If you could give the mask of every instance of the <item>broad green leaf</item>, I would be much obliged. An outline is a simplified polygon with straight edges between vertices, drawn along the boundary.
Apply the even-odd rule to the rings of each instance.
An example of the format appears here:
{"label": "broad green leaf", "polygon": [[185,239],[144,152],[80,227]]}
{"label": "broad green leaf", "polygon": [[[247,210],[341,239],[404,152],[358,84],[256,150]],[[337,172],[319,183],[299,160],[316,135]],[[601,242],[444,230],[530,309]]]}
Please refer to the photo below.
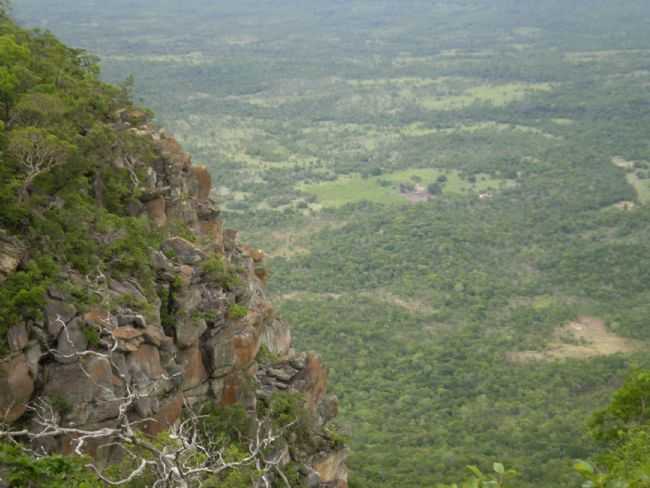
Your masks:
{"label": "broad green leaf", "polygon": [[574,469],[579,473],[582,475],[592,475],[594,474],[594,470],[593,466],[589,463],[585,461],[581,460],[578,460],[574,465]]}
{"label": "broad green leaf", "polygon": [[480,469],[476,466],[472,465],[468,466],[467,465],[467,469],[471,471],[478,479],[483,480],[484,478],[484,476]]}

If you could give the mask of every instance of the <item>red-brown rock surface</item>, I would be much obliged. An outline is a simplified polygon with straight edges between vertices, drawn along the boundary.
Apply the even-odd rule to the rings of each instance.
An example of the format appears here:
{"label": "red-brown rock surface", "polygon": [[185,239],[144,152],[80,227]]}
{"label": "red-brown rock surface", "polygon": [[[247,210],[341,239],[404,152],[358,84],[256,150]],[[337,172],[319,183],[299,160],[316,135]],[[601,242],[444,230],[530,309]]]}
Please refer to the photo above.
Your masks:
{"label": "red-brown rock surface", "polygon": [[[317,355],[294,353],[289,326],[277,317],[263,289],[267,274],[264,251],[241,244],[238,230],[224,230],[219,210],[211,199],[212,179],[205,167],[194,166],[175,139],[137,122],[147,114],[121,113],[120,121],[134,125],[130,130],[155,142],[157,159],[140,173],[148,175],[141,189],[142,201],[134,207],[134,215],[147,215],[165,237],[161,246],[151,249],[151,275],[111,276],[111,268],[95,280],[101,288],[100,299],[90,307],[75,302],[66,292],[72,282],[80,289],[88,285],[90,277],[70,273],[49,289],[42,319],[25,324],[10,324],[9,343],[14,355],[0,363],[0,409],[3,421],[14,422],[24,415],[27,403],[37,394],[57,401],[65,423],[78,427],[110,425],[118,420],[120,402],[129,392],[138,394],[128,411],[129,418],[147,420],[142,426],[147,434],[156,435],[180,420],[185,405],[241,405],[254,416],[259,403],[286,392],[302,397],[320,439],[328,438],[323,426],[337,411],[336,399],[326,394],[328,372]],[[283,457],[307,465],[324,486],[347,487],[344,450],[321,444],[317,452],[304,452],[299,456],[285,446]],[[16,270],[27,253],[18,239],[0,232],[0,282]],[[57,439],[48,449],[65,451],[73,441],[72,437]],[[118,165],[123,168],[136,159],[123,156]],[[230,313],[234,304],[247,312],[244,316]],[[88,454],[95,454],[98,446],[88,443]],[[206,263],[212,263],[212,273],[206,272]]]}

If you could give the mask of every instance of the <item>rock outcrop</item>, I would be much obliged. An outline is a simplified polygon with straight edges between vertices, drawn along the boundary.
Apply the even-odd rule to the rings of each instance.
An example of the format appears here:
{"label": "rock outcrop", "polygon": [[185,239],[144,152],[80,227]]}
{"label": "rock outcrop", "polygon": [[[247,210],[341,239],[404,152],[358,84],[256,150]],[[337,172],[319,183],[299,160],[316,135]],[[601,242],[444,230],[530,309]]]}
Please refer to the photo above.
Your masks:
{"label": "rock outcrop", "polygon": [[[148,393],[138,400],[131,415],[146,420],[142,429],[153,436],[180,420],[185,405],[209,404],[222,406],[240,403],[253,415],[260,401],[266,401],[279,391],[301,394],[319,440],[312,449],[287,449],[285,462],[299,462],[309,476],[310,486],[346,488],[345,449],[328,439],[325,426],[337,412],[336,399],[326,393],[327,371],[316,354],[294,352],[289,328],[277,315],[263,290],[267,275],[263,251],[240,244],[238,232],[224,229],[219,210],[212,197],[210,175],[204,167],[194,165],[174,138],[145,124],[143,115],[120,112],[115,123],[130,126],[134,134],[153,142],[157,154],[153,165],[125,159],[115,161],[116,168],[131,165],[146,177],[139,192],[140,203],[131,207],[132,216],[148,216],[152,226],[165,230],[167,237],[159,248],[151,248],[152,279],[135,276],[102,276],[97,282],[102,300],[82,308],[68,294],[65,284],[87,286],[84,278],[71,271],[48,290],[42,318],[10,326],[8,336],[10,355],[0,363],[0,415],[2,422],[31,421],[26,413],[29,402],[43,397],[61,411],[62,423],[80,428],[111,425],[118,416],[119,403],[128,386]],[[18,269],[27,251],[19,239],[0,232],[0,283]],[[66,440],[61,438],[57,449],[66,452]]]}

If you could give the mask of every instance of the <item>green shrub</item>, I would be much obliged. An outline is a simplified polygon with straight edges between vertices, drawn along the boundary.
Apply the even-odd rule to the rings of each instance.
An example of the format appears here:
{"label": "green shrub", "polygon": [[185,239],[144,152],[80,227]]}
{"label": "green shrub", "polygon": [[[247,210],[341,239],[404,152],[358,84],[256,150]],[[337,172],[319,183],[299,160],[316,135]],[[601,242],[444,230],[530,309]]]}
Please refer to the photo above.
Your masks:
{"label": "green shrub", "polygon": [[262,344],[255,359],[259,364],[263,365],[267,365],[272,364],[278,362],[280,358],[269,350],[265,344]]}
{"label": "green shrub", "polygon": [[53,409],[62,417],[64,417],[72,412],[73,408],[72,404],[64,397],[61,395],[51,395],[48,400]]}
{"label": "green shrub", "polygon": [[201,419],[201,432],[207,439],[212,440],[216,439],[225,444],[231,442],[240,442],[245,441],[248,437],[251,420],[243,406],[236,405],[220,407],[211,405],[205,409],[203,413],[206,416]]}
{"label": "green shrub", "polygon": [[282,429],[286,430],[286,434],[295,433],[295,438],[298,445],[310,448],[314,446],[315,437],[313,434],[313,420],[309,412],[305,407],[305,401],[304,396],[299,393],[278,391],[274,392],[270,400],[261,401],[258,409],[261,416],[270,418],[275,428],[279,430]]}
{"label": "green shrub", "polygon": [[238,304],[233,304],[229,307],[227,316],[231,320],[238,320],[243,318],[248,315],[248,309],[245,307]]}
{"label": "green shrub", "polygon": [[0,442],[0,464],[3,468],[2,473],[4,481],[14,488],[31,488],[37,486],[41,488],[66,488],[70,487],[85,488],[100,488],[105,486],[98,481],[96,476],[85,467],[87,460],[77,456],[64,456],[56,455],[34,458],[28,455],[18,446]]}
{"label": "green shrub", "polygon": [[58,267],[52,258],[44,257],[30,261],[24,270],[12,274],[0,287],[0,327],[0,353],[6,346],[6,334],[9,326],[28,320],[34,320],[42,318],[42,311],[45,304],[45,298],[47,287],[52,281],[58,271]]}
{"label": "green shrub", "polygon": [[100,335],[97,329],[94,327],[87,325],[83,329],[83,333],[88,342],[91,347],[97,347],[100,342]]}
{"label": "green shrub", "polygon": [[201,272],[208,281],[225,289],[232,290],[242,282],[236,272],[232,269],[222,256],[215,255],[205,260],[201,264]]}

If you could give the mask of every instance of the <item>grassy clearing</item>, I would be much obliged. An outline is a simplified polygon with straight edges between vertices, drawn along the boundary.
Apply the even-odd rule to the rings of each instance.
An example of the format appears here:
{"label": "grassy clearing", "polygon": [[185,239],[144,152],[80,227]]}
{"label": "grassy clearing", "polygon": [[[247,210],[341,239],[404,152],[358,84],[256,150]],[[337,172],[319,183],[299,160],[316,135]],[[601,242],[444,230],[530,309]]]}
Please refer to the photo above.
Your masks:
{"label": "grassy clearing", "polygon": [[624,50],[612,50],[590,51],[584,51],[572,52],[565,54],[565,60],[570,63],[575,64],[600,62],[615,59],[624,56],[630,56],[647,55],[648,50],[640,49],[628,49]]}
{"label": "grassy clearing", "polygon": [[436,134],[449,135],[464,133],[475,134],[488,131],[505,133],[506,132],[524,133],[538,135],[550,139],[561,139],[561,138],[537,128],[524,125],[500,123],[493,121],[488,122],[483,122],[472,124],[462,124],[452,127],[437,129],[427,127],[420,123],[416,123],[405,126],[399,129],[401,134],[406,137],[419,137]]}
{"label": "grassy clearing", "polygon": [[499,85],[485,85],[469,88],[459,95],[445,96],[436,96],[424,98],[421,103],[423,107],[429,110],[456,110],[461,109],[475,103],[487,103],[496,106],[504,106],[524,99],[528,94],[536,92],[547,92],[553,89],[552,85],[548,83],[527,84],[521,83],[508,83]]}
{"label": "grassy clearing", "polygon": [[575,120],[567,118],[552,118],[551,121],[552,122],[557,125],[564,126],[568,126],[573,125],[575,124]]}
{"label": "grassy clearing", "polygon": [[348,80],[345,82],[354,87],[410,87],[414,88],[431,86],[444,85],[453,79],[444,77],[434,78],[401,77],[403,78],[385,78],[375,79],[353,80]]}
{"label": "grassy clearing", "polygon": [[365,178],[359,175],[350,176],[339,178],[335,181],[313,184],[303,184],[299,186],[300,190],[317,196],[321,204],[325,207],[339,207],[351,203],[366,201],[391,205],[405,203],[405,197],[399,191],[399,184],[404,183],[417,184],[425,187],[430,183],[436,182],[439,177],[444,176],[448,179],[443,186],[443,194],[468,194],[494,191],[513,186],[516,182],[509,180],[495,179],[485,175],[476,175],[476,182],[471,182],[465,178],[457,171],[453,170],[427,169],[410,169],[393,173]]}
{"label": "grassy clearing", "polygon": [[583,359],[620,353],[631,353],[641,350],[645,347],[642,343],[618,336],[609,331],[602,320],[591,317],[580,317],[575,321],[558,328],[553,335],[553,339],[545,351],[527,351],[507,353],[507,359],[516,363],[525,363],[533,361],[554,361],[568,358],[577,359]]}
{"label": "grassy clearing", "polygon": [[340,207],[350,203],[365,201],[386,204],[397,204],[404,203],[404,199],[390,187],[383,187],[378,184],[377,177],[362,178],[358,175],[338,178],[336,181],[314,184],[304,184],[299,186],[300,190],[315,195],[324,207]]}
{"label": "grassy clearing", "polygon": [[640,179],[636,174],[632,173],[628,173],[626,176],[627,181],[633,186],[636,192],[639,202],[643,204],[650,203],[650,180],[644,179]]}

